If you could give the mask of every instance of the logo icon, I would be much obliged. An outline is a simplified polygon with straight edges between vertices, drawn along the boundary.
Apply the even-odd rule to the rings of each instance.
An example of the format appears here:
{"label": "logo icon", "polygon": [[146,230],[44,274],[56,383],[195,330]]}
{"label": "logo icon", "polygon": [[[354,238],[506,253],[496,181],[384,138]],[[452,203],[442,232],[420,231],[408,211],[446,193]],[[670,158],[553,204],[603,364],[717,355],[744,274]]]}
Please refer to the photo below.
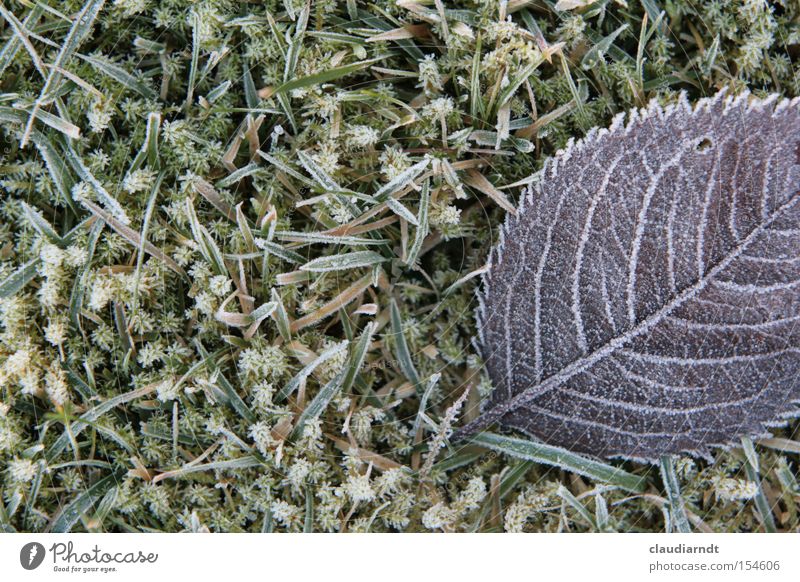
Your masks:
{"label": "logo icon", "polygon": [[40,566],[45,557],[45,549],[43,545],[37,542],[30,542],[23,546],[20,552],[20,562],[23,568],[27,570],[33,570]]}

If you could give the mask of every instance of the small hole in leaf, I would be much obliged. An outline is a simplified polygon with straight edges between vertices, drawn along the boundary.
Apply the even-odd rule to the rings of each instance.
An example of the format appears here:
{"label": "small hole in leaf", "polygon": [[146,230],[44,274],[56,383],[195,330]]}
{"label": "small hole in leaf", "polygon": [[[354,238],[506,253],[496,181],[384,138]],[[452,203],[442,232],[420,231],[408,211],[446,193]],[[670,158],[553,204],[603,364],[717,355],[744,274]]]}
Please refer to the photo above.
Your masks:
{"label": "small hole in leaf", "polygon": [[705,138],[698,142],[696,146],[696,151],[700,152],[708,149],[713,146],[713,142],[709,138]]}

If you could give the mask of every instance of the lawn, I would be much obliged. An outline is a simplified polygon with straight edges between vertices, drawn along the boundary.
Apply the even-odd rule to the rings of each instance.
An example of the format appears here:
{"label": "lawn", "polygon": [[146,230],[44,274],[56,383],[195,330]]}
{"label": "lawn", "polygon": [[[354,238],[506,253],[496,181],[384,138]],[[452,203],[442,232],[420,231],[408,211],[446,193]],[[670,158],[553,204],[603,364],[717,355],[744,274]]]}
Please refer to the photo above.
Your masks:
{"label": "lawn", "polygon": [[454,430],[475,417],[493,388],[475,346],[477,290],[500,228],[546,160],[618,114],[658,101],[663,104],[749,90],[755,97],[800,95],[800,4],[791,0],[514,0],[506,1],[384,0],[368,1],[4,0],[0,1],[0,526],[5,531],[221,532],[708,531],[798,531],[799,422],[705,458],[674,454],[654,463],[589,458],[498,429],[453,443]]}

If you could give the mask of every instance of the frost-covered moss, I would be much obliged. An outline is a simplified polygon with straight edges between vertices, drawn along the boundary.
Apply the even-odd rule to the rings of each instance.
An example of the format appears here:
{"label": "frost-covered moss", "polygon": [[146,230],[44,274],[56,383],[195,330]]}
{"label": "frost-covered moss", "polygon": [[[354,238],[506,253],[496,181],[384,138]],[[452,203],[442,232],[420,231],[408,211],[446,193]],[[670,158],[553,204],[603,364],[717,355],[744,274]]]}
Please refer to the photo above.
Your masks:
{"label": "frost-covered moss", "polygon": [[[626,463],[624,469],[648,478],[647,490],[638,495],[552,467],[448,444],[451,427],[472,414],[489,387],[472,348],[475,278],[461,279],[481,268],[505,212],[475,174],[498,188],[531,177],[545,158],[617,113],[656,98],[669,102],[683,89],[693,98],[725,88],[797,96],[800,13],[796,2],[756,0],[585,2],[583,8],[558,12],[554,2],[447,1],[443,16],[432,1],[381,2],[182,0],[65,1],[52,5],[7,1],[2,15],[0,78],[0,523],[5,530],[40,531],[51,527],[98,531],[580,531],[589,529],[663,531],[666,497],[657,469]],[[763,530],[741,451],[720,452],[714,464],[679,458],[675,470],[695,527],[724,531]],[[780,530],[798,529],[797,442],[772,441],[758,448],[763,489]],[[61,508],[88,495],[95,503],[77,522],[58,520]],[[61,58],[59,53],[81,11],[96,17]],[[559,495],[562,485],[596,517],[591,524]],[[324,270],[303,270],[312,259],[356,254],[358,258],[330,260]],[[503,189],[513,205],[520,188]],[[796,423],[777,435],[791,440]]]}

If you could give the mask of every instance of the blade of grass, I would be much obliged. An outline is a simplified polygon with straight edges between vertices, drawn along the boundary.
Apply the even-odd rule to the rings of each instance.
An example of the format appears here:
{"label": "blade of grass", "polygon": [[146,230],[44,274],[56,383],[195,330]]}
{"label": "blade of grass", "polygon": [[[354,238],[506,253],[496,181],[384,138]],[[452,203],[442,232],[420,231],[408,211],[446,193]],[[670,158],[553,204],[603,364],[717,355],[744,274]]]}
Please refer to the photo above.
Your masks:
{"label": "blade of grass", "polygon": [[128,170],[128,174],[140,168],[146,160],[152,168],[157,169],[159,166],[159,150],[158,143],[161,120],[161,114],[157,112],[152,112],[148,114],[145,136],[142,146]]}
{"label": "blade of grass", "polygon": [[62,248],[66,246],[64,239],[57,233],[49,222],[36,210],[23,201],[20,201],[20,205],[22,206],[24,215],[34,228],[43,238]]}
{"label": "blade of grass", "polygon": [[138,307],[138,296],[145,253],[144,246],[147,241],[147,236],[151,219],[155,206],[155,204],[165,173],[161,172],[157,177],[154,183],[147,201],[140,238],[140,242],[138,250],[136,267],[134,274],[134,284],[133,299],[132,303],[133,309],[131,317],[134,316]]}
{"label": "blade of grass", "polygon": [[47,530],[49,533],[66,533],[72,530],[72,529],[84,514],[92,508],[107,492],[118,484],[124,475],[124,471],[119,470],[102,478],[80,494],[63,508],[54,518]]}
{"label": "blade of grass", "polygon": [[301,437],[306,423],[319,417],[331,401],[341,390],[346,371],[342,370],[332,379],[324,385],[313,399],[304,409],[297,420],[290,436],[292,440]]}
{"label": "blade of grass", "polygon": [[691,527],[686,512],[684,501],[681,495],[678,478],[674,466],[673,457],[669,455],[663,455],[660,459],[660,467],[662,480],[665,490],[670,509],[669,510],[672,521],[676,530],[681,533],[691,533]]}
{"label": "blade of grass", "polygon": [[334,271],[348,270],[375,265],[388,260],[379,254],[372,251],[357,251],[355,252],[321,257],[313,260],[299,267],[301,271],[317,272],[318,273]]}
{"label": "blade of grass", "polygon": [[67,62],[77,50],[81,43],[91,32],[96,19],[105,4],[105,0],[89,0],[75,18],[73,24],[62,45],[50,69],[40,94],[33,106],[23,137],[21,146],[25,147],[30,136],[34,121],[40,108],[49,102],[49,95],[55,91],[62,77],[58,70],[65,67]]}
{"label": "blade of grass", "polygon": [[261,461],[254,455],[249,455],[230,460],[218,461],[202,464],[192,465],[190,464],[178,469],[161,473],[152,479],[152,483],[155,484],[169,478],[179,478],[194,473],[210,471],[236,470],[256,467],[262,465]]}
{"label": "blade of grass", "polygon": [[199,340],[195,340],[194,344],[201,356],[215,382],[210,382],[218,387],[222,392],[230,408],[249,423],[253,424],[257,420],[254,413],[250,409],[224,374],[217,360],[217,353],[209,355]]}
{"label": "blade of grass", "polygon": [[291,341],[291,324],[281,296],[274,287],[271,291],[271,299],[276,304],[276,308],[272,315],[275,321],[282,339],[286,342]]}
{"label": "blade of grass", "polygon": [[777,529],[769,502],[763,490],[759,473],[758,455],[755,450],[751,439],[746,437],[741,440],[745,458],[745,469],[748,480],[755,484],[757,488],[757,492],[755,498],[755,503],[759,513],[766,532],[771,533],[775,533]]}
{"label": "blade of grass", "polygon": [[228,176],[216,182],[215,185],[218,188],[227,188],[237,183],[247,177],[262,171],[262,168],[253,161],[245,166],[233,172]]}
{"label": "blade of grass", "polygon": [[412,212],[402,204],[390,196],[386,201],[386,203],[390,210],[403,219],[415,226],[419,226],[419,222]]}
{"label": "blade of grass", "polygon": [[74,282],[69,305],[69,318],[75,326],[81,329],[81,325],[79,315],[82,307],[86,284],[91,271],[90,266],[95,253],[96,245],[105,224],[103,220],[96,220],[91,229],[87,241],[87,259],[77,275]]}
{"label": "blade of grass", "polygon": [[422,248],[424,241],[428,234],[428,221],[430,194],[430,188],[429,181],[426,180],[423,185],[419,206],[417,221],[419,225],[416,229],[415,234],[415,238],[406,258],[406,263],[410,266],[414,266]]}
{"label": "blade of grass", "polygon": [[477,37],[475,51],[472,62],[470,78],[470,123],[474,125],[479,120],[483,119],[485,114],[485,107],[480,88],[480,75],[482,50],[482,34],[479,32]]}
{"label": "blade of grass", "polygon": [[[17,22],[13,23],[6,18],[7,14],[11,14],[0,2],[0,14],[4,16],[14,32],[14,33],[0,50],[0,78],[2,78],[3,74],[8,66],[14,61],[20,48],[22,48],[23,40],[17,30],[23,31],[28,30],[39,20],[44,11],[43,7],[38,4],[34,5],[29,12],[22,23]],[[39,65],[43,64],[40,61]]]}
{"label": "blade of grass", "polygon": [[191,230],[194,240],[197,244],[201,254],[213,269],[217,275],[227,275],[227,269],[225,265],[223,256],[216,243],[206,228],[200,222],[191,199],[187,197],[186,202],[186,208]]}
{"label": "blade of grass", "polygon": [[349,393],[364,362],[374,333],[377,328],[376,322],[371,322],[366,325],[358,342],[354,347],[350,356],[347,370],[342,383],[342,392]]}
{"label": "blade of grass", "polygon": [[784,438],[770,438],[758,440],[756,444],[782,452],[800,454],[800,442]]}
{"label": "blade of grass", "polygon": [[343,189],[317,162],[302,150],[298,150],[296,154],[300,163],[307,172],[311,175],[313,179],[323,190],[333,192],[341,192]]}
{"label": "blade of grass", "polygon": [[[508,85],[506,85],[500,93],[494,106],[494,110],[497,111],[511,99],[519,88],[535,71],[545,60],[541,53],[537,53],[537,58],[513,76]],[[490,104],[490,111],[492,111],[492,107]]]}
{"label": "blade of grass", "polygon": [[[232,221],[238,221],[235,209],[226,201],[222,197],[218,191],[209,183],[201,178],[197,178],[193,182],[194,191],[198,193],[227,218]],[[244,220],[244,215],[241,216]]]}
{"label": "blade of grass", "polygon": [[40,261],[40,257],[36,257],[20,267],[8,277],[0,283],[0,299],[5,299],[13,296],[33,280],[37,273],[37,268]]}
{"label": "blade of grass", "polygon": [[301,264],[305,262],[305,260],[303,256],[280,245],[261,238],[255,238],[254,242],[257,247],[268,254],[272,254],[285,261],[295,264]]}
{"label": "blade of grass", "polygon": [[121,205],[103,186],[99,181],[84,164],[80,157],[71,144],[67,143],[64,156],[69,163],[80,178],[91,186],[100,201],[106,208],[109,213],[121,224],[126,225],[131,222]]}
{"label": "blade of grass", "polygon": [[316,243],[340,245],[359,246],[386,244],[388,239],[369,239],[352,236],[340,236],[314,232],[276,231],[275,238],[289,242],[307,243],[309,244]]}
{"label": "blade of grass", "polygon": [[305,488],[305,512],[304,525],[303,529],[304,533],[313,533],[314,515],[314,488],[310,485]]}
{"label": "blade of grass", "polygon": [[184,107],[187,109],[191,108],[193,101],[193,97],[197,76],[197,71],[199,59],[200,43],[199,35],[200,21],[200,16],[196,11],[192,11],[190,19],[192,30],[192,49],[186,99]]}
{"label": "blade of grass", "polygon": [[348,75],[368,67],[373,64],[383,61],[385,57],[374,58],[338,67],[331,68],[308,76],[293,79],[284,83],[275,89],[273,95],[280,95],[296,89],[304,88],[334,80]]}
{"label": "blade of grass", "polygon": [[36,474],[31,484],[30,490],[26,496],[25,512],[23,518],[23,522],[29,529],[31,526],[29,522],[31,513],[34,509],[40,491],[43,478],[46,471],[52,470],[52,467],[47,467],[47,466],[43,459],[36,462],[37,469]]}
{"label": "blade of grass", "polygon": [[312,188],[316,188],[316,184],[311,180],[298,172],[280,160],[264,152],[259,150],[258,153],[261,157],[276,167],[277,169],[307,186]]}
{"label": "blade of grass", "polygon": [[[132,391],[121,394],[104,401],[86,412],[80,416],[79,420],[73,423],[69,431],[73,436],[77,436],[89,423],[93,422],[103,415],[116,407],[134,400],[148,395],[155,391],[158,383],[154,383]],[[64,449],[69,441],[69,437],[65,431],[50,447],[47,451],[45,457],[51,463]]]}
{"label": "blade of grass", "polygon": [[77,54],[78,57],[91,65],[94,69],[119,83],[129,90],[143,97],[152,101],[156,101],[158,97],[157,93],[144,82],[140,80],[120,66],[104,58]]}
{"label": "blade of grass", "polygon": [[585,117],[585,111],[583,104],[584,99],[574,81],[571,73],[568,58],[561,52],[560,59],[563,73],[568,83],[569,88],[579,114],[578,120],[581,125],[583,125]]}
{"label": "blade of grass", "polygon": [[640,493],[646,488],[646,479],[632,474],[613,466],[578,455],[562,448],[535,442],[487,432],[483,432],[473,437],[470,442],[510,456],[558,467],[564,470],[588,477],[600,482],[612,484],[631,492]]}
{"label": "blade of grass", "polygon": [[556,494],[561,498],[579,514],[590,526],[593,530],[598,531],[598,525],[593,515],[573,494],[562,485],[560,485]]}
{"label": "blade of grass", "polygon": [[252,75],[250,65],[248,59],[244,57],[242,58],[243,68],[243,83],[245,99],[248,107],[252,109],[257,108],[260,101],[257,92]]}
{"label": "blade of grass", "polygon": [[498,189],[487,179],[481,173],[473,169],[467,170],[467,176],[463,179],[463,183],[476,189],[488,196],[503,209],[512,214],[516,214],[516,209],[503,192]]}
{"label": "blade of grass", "polygon": [[313,361],[308,364],[286,384],[282,388],[275,399],[280,402],[285,400],[289,396],[310,376],[317,367],[346,349],[348,345],[348,341],[344,340],[322,351]]}
{"label": "blade of grass", "polygon": [[372,198],[379,203],[385,201],[392,195],[408,185],[427,168],[430,163],[430,159],[426,158],[408,168],[396,176],[376,191]]}
{"label": "blade of grass", "polygon": [[372,281],[372,275],[368,274],[355,282],[333,299],[312,313],[309,314],[292,322],[290,329],[293,333],[316,323],[321,320],[326,318],[347,305],[361,295],[370,285]]}
{"label": "blade of grass", "polygon": [[116,487],[112,487],[103,497],[97,506],[96,512],[88,521],[89,531],[92,533],[103,532],[102,525],[109,513],[114,509],[119,493],[119,489]]}
{"label": "blade of grass", "polygon": [[606,36],[599,42],[594,44],[590,50],[582,57],[581,65],[584,70],[589,70],[596,66],[604,57],[606,53],[620,34],[629,28],[629,23],[625,23]]}
{"label": "blade of grass", "polygon": [[395,344],[395,354],[401,370],[406,378],[414,385],[415,389],[420,390],[420,378],[412,359],[403,331],[403,324],[400,311],[396,302],[393,297],[390,303],[390,310],[391,330]]}
{"label": "blade of grass", "polygon": [[24,47],[29,54],[34,65],[42,77],[46,79],[47,75],[44,64],[30,40],[28,29],[19,21],[15,15],[8,10],[2,2],[0,2],[0,15],[10,26],[14,34],[14,38],[18,40]]}
{"label": "blade of grass", "polygon": [[141,240],[138,232],[126,225],[121,223],[107,212],[89,201],[85,200],[80,202],[95,215],[101,219],[136,248],[140,247],[149,254],[162,261],[172,270],[181,276],[185,276],[183,269],[172,259],[165,254],[151,243]]}
{"label": "blade of grass", "polygon": [[[60,117],[42,109],[36,109],[34,106],[30,111],[31,119],[35,117],[41,121],[46,125],[60,132],[67,137],[74,140],[81,138],[81,133],[80,128],[68,121]],[[30,128],[27,138],[30,140],[32,128]]]}
{"label": "blade of grass", "polygon": [[[50,139],[44,134],[33,128],[31,138],[37,148],[58,191],[64,198],[72,210],[77,214],[78,210],[71,195],[71,190],[74,183],[70,175],[63,157],[57,150]],[[25,117],[22,111],[7,107],[0,107],[0,122],[25,124]]]}

